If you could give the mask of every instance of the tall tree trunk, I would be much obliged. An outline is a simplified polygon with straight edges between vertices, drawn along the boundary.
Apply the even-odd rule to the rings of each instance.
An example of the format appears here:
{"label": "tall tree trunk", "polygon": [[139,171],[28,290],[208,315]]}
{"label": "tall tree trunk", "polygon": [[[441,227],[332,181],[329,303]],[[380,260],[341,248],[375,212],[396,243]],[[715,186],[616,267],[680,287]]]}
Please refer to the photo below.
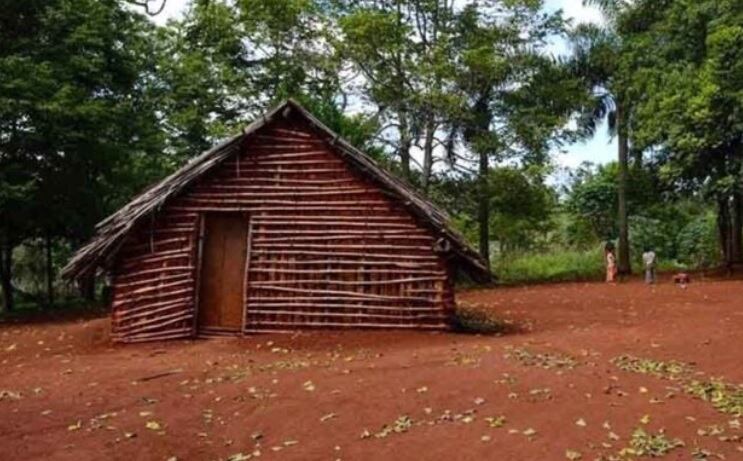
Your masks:
{"label": "tall tree trunk", "polygon": [[732,198],[730,247],[731,249],[731,262],[737,264],[743,262],[743,194],[740,189],[736,188]]}
{"label": "tall tree trunk", "polygon": [[13,246],[7,238],[0,245],[0,285],[2,286],[3,296],[3,305],[6,312],[14,311],[14,289],[12,283],[12,262]]}
{"label": "tall tree trunk", "polygon": [[480,152],[479,157],[478,188],[478,213],[479,235],[479,249],[480,255],[490,264],[490,251],[489,220],[490,214],[488,184],[488,175],[489,165],[487,152]]}
{"label": "tall tree trunk", "polygon": [[402,173],[403,177],[407,180],[411,180],[410,161],[410,154],[412,143],[412,139],[406,113],[400,113],[400,149],[399,153]]}
{"label": "tall tree trunk", "polygon": [[428,192],[433,165],[434,137],[436,128],[432,115],[429,115],[426,121],[425,126],[424,152],[422,178],[422,190],[427,194]]}
{"label": "tall tree trunk", "polygon": [[726,267],[730,267],[731,259],[731,242],[730,235],[731,223],[729,206],[728,201],[728,197],[724,196],[725,197],[718,197],[717,202],[718,207],[717,222],[719,242],[724,263]]}
{"label": "tall tree trunk", "polygon": [[618,143],[618,224],[619,229],[618,260],[618,264],[617,268],[620,275],[627,275],[631,274],[630,250],[629,245],[629,232],[627,198],[628,166],[629,143],[626,122],[626,118],[623,107],[617,103]]}
{"label": "tall tree trunk", "polygon": [[45,240],[46,277],[47,287],[47,303],[49,307],[53,306],[55,301],[54,282],[55,277],[53,263],[53,241],[51,234],[47,233]]}

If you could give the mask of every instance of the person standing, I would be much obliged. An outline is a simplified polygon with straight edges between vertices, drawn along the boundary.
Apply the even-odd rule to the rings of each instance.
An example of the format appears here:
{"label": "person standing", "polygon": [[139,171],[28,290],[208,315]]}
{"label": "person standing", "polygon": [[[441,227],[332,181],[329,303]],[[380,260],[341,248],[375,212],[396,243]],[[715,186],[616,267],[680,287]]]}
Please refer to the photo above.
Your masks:
{"label": "person standing", "polygon": [[654,284],[656,280],[656,270],[657,260],[656,253],[650,247],[646,247],[642,257],[645,269],[645,282],[648,284]]}
{"label": "person standing", "polygon": [[614,245],[609,241],[605,246],[606,279],[606,283],[615,283],[617,275],[617,265]]}

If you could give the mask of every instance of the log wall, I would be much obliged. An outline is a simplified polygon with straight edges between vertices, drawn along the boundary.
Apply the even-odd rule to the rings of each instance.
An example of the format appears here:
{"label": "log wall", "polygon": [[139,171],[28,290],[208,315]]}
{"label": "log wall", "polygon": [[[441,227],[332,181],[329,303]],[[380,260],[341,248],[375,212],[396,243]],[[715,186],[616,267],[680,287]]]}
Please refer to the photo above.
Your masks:
{"label": "log wall", "polygon": [[128,237],[118,254],[113,273],[112,329],[115,341],[142,341],[190,336],[197,333],[198,284],[203,217],[206,213],[242,212],[249,216],[249,239],[244,298],[247,306],[244,333],[324,327],[390,328],[445,328],[455,302],[446,261],[433,251],[437,236],[414,220],[401,203],[387,196],[360,172],[352,170],[327,143],[315,135],[306,124],[285,121],[271,123],[251,136],[238,155],[230,157],[175,198]]}

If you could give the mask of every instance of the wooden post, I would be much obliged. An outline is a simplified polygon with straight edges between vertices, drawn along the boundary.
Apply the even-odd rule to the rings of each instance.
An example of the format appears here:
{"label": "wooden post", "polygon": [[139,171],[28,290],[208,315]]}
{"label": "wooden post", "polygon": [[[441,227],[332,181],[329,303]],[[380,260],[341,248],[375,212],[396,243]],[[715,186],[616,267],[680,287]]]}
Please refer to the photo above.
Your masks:
{"label": "wooden post", "polygon": [[248,321],[248,300],[249,298],[248,291],[250,287],[249,280],[250,263],[252,242],[253,224],[252,218],[248,215],[249,223],[246,246],[245,267],[243,281],[244,284],[243,289],[243,319],[241,331],[241,335],[244,336]]}
{"label": "wooden post", "polygon": [[205,226],[205,216],[202,214],[199,215],[197,242],[196,249],[196,259],[194,279],[194,307],[193,311],[194,313],[192,329],[192,336],[196,336],[198,333],[199,305],[199,298],[202,262],[203,246]]}

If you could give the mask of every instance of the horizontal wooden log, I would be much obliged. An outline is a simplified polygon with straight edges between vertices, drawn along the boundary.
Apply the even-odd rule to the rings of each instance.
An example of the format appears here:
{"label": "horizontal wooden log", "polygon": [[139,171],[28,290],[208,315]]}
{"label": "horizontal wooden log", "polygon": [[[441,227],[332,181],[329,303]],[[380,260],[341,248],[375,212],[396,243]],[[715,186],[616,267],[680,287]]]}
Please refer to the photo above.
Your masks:
{"label": "horizontal wooden log", "polygon": [[[305,137],[293,137],[285,134],[283,135],[257,134],[256,133],[255,138],[260,140],[264,140],[284,142],[292,141],[305,142],[310,142],[319,144],[323,144],[324,142],[318,139],[309,140]],[[256,144],[250,144],[249,148],[253,148]]]}
{"label": "horizontal wooden log", "polygon": [[178,205],[174,208],[183,208],[203,212],[248,212],[252,213],[273,212],[305,213],[308,212],[336,212],[369,213],[376,212],[385,213],[390,210],[384,207],[348,206],[323,206],[305,205],[297,204],[293,207],[283,206],[238,206],[225,204],[221,206],[196,204],[190,205]]}
{"label": "horizontal wooden log", "polygon": [[[254,142],[250,144],[249,149],[248,158],[260,156],[262,151],[268,151],[285,150],[289,151],[296,150],[313,150],[322,154],[329,155],[329,151],[324,149],[318,150],[322,145],[321,141],[313,140],[299,140],[299,138],[295,138],[298,142],[288,142],[288,139],[284,138],[280,138],[270,137],[270,139],[275,139],[279,142],[272,143],[260,142]],[[266,139],[265,137],[257,139]]]}
{"label": "horizontal wooden log", "polygon": [[127,316],[143,312],[149,312],[155,309],[162,308],[190,308],[193,303],[193,296],[186,296],[171,300],[163,301],[158,300],[158,301],[150,303],[142,304],[124,309],[114,309],[113,316],[115,320],[120,318],[125,319]]}
{"label": "horizontal wooden log", "polygon": [[433,256],[400,254],[378,253],[365,253],[361,252],[355,253],[351,252],[315,251],[306,251],[281,249],[281,251],[275,248],[268,250],[263,250],[257,249],[252,251],[252,257],[264,255],[279,256],[283,257],[290,255],[336,257],[342,257],[368,259],[406,260],[427,261],[436,262],[437,258]]}
{"label": "horizontal wooden log", "polygon": [[372,329],[413,329],[444,330],[449,329],[449,325],[443,322],[431,323],[390,323],[360,322],[356,323],[336,322],[309,322],[275,321],[277,320],[268,321],[264,320],[248,326],[245,331],[249,333],[272,333],[271,327],[277,327],[283,329],[329,328],[348,329],[357,329],[361,328]]}
{"label": "horizontal wooden log", "polygon": [[301,168],[297,169],[275,168],[252,168],[248,171],[252,175],[261,175],[259,174],[274,175],[296,174],[300,175],[321,174],[331,174],[339,176],[351,174],[347,170],[339,168]]}
{"label": "horizontal wooden log", "polygon": [[155,277],[131,282],[121,283],[115,283],[114,285],[117,290],[125,289],[139,286],[155,284],[176,280],[190,278],[193,274],[190,272],[186,272],[182,273],[168,276],[162,276],[162,274],[159,274]]}
{"label": "horizontal wooden log", "polygon": [[[208,198],[203,194],[197,193],[193,193],[183,199],[183,204],[206,205],[239,205],[247,207],[275,206],[282,205],[290,205],[301,208],[308,204],[314,207],[321,206],[351,206],[374,207],[387,205],[387,202],[380,200],[348,200],[326,201],[314,201],[309,202],[302,200],[299,194],[295,200],[265,199],[242,199],[237,197],[237,194],[230,194],[230,198]],[[163,243],[167,241],[162,240]]]}
{"label": "horizontal wooden log", "polygon": [[338,266],[352,266],[356,268],[361,267],[365,268],[370,267],[388,267],[397,270],[436,268],[440,267],[440,262],[419,262],[413,263],[394,261],[377,260],[373,261],[370,260],[362,261],[352,258],[348,260],[340,259],[299,259],[295,258],[287,259],[273,259],[263,258],[259,259],[253,258],[251,261],[251,267],[262,268],[269,268],[279,266],[290,266],[294,267],[313,266],[323,266],[327,267]]}
{"label": "horizontal wooden log", "polygon": [[194,289],[190,288],[185,289],[169,291],[170,292],[156,293],[151,295],[139,296],[128,296],[124,298],[116,300],[113,304],[115,309],[125,305],[143,303],[150,300],[166,298],[166,297],[182,295],[188,293],[192,293]]}
{"label": "horizontal wooden log", "polygon": [[115,283],[126,281],[146,275],[163,273],[184,272],[193,271],[196,267],[189,265],[184,266],[167,266],[144,270],[139,270],[132,272],[119,273],[114,275]]}
{"label": "horizontal wooden log", "polygon": [[[331,188],[321,191],[298,191],[298,190],[279,192],[271,192],[263,191],[259,193],[252,191],[235,190],[227,192],[216,190],[210,190],[206,188],[199,188],[189,195],[188,199],[198,198],[200,200],[208,199],[231,200],[237,200],[239,199],[245,203],[258,203],[283,204],[285,201],[275,200],[267,200],[266,197],[276,199],[280,198],[289,199],[306,199],[310,197],[328,197],[339,196],[344,197],[356,195],[375,195],[376,191],[363,188],[341,188],[337,189]],[[366,201],[357,200],[352,204],[365,203]],[[371,203],[384,203],[378,200]],[[334,204],[346,202],[331,202]],[[297,200],[289,202],[292,203]]]}
{"label": "horizontal wooden log", "polygon": [[[352,268],[346,269],[293,269],[267,268],[253,267],[250,272],[257,274],[309,274],[322,276],[327,275],[332,275],[343,274],[360,276],[376,274],[389,274],[394,272],[388,269],[381,270],[379,269]],[[446,273],[443,271],[411,269],[400,271],[406,274],[417,274],[446,277]]]}
{"label": "horizontal wooden log", "polygon": [[[341,160],[333,160],[326,158],[306,160],[292,159],[268,159],[256,156],[246,161],[239,163],[240,167],[245,169],[248,172],[252,171],[252,168],[263,168],[275,166],[313,166],[318,168],[329,167],[336,167],[340,169],[345,165]],[[238,162],[226,162],[223,164],[229,168],[237,166]],[[323,154],[323,152],[317,152],[314,154]]]}
{"label": "horizontal wooden log", "polygon": [[[361,240],[366,241],[408,241],[427,242],[432,245],[435,241],[430,237],[425,235],[421,236],[397,234],[396,235],[384,234],[380,232],[354,233],[348,234],[344,232],[344,234],[330,235],[322,235],[295,237],[285,237],[257,238],[253,239],[253,243],[259,245],[265,245],[277,243],[284,244],[289,244],[293,243],[302,245],[303,244],[315,242],[337,242],[350,241],[357,242]],[[427,248],[431,249],[430,245]]]}
{"label": "horizontal wooden log", "polygon": [[266,223],[270,224],[274,223],[299,222],[310,220],[336,223],[337,222],[346,222],[366,224],[377,223],[403,224],[414,225],[414,221],[408,216],[401,214],[397,215],[391,214],[387,214],[383,216],[365,215],[335,215],[321,214],[309,216],[292,214],[290,215],[269,214],[265,215],[257,215],[252,218],[258,223]]}
{"label": "horizontal wooden log", "polygon": [[[224,194],[229,194],[236,191],[250,192],[254,195],[258,195],[262,196],[266,193],[285,192],[320,192],[327,191],[329,187],[317,185],[310,186],[261,184],[226,184],[221,183],[217,184],[211,184],[198,186],[193,189],[198,192],[204,191],[209,192],[219,191]],[[332,190],[340,192],[346,191],[371,190],[367,188],[361,188],[356,185],[347,185],[341,184],[336,186],[332,186]]]}
{"label": "horizontal wooden log", "polygon": [[[347,236],[375,238],[387,238],[394,239],[400,237],[409,237],[419,239],[423,239],[434,240],[431,236],[425,233],[404,229],[345,229],[336,231],[324,229],[300,229],[288,228],[280,229],[263,228],[254,230],[254,235],[258,238],[267,240],[270,239],[301,238],[305,237],[310,238],[314,236],[322,236],[330,238]],[[327,234],[330,232],[336,232],[333,234]]]}
{"label": "horizontal wooden log", "polygon": [[170,250],[149,251],[145,253],[141,253],[132,255],[127,255],[125,254],[121,256],[121,261],[125,263],[137,263],[144,260],[154,258],[158,258],[164,256],[177,255],[182,253],[186,254],[190,253],[188,247],[184,247],[180,248],[177,248]]}
{"label": "horizontal wooden log", "polygon": [[284,178],[262,177],[246,177],[238,178],[232,177],[220,178],[220,184],[239,185],[256,185],[260,183],[295,185],[330,185],[351,184],[355,184],[358,182],[355,178],[349,177],[345,178],[323,179],[300,179]]}
{"label": "horizontal wooden log", "polygon": [[254,219],[254,226],[261,226],[328,226],[338,228],[342,227],[365,228],[377,230],[390,229],[409,229],[413,230],[417,227],[411,224],[379,222],[357,222],[340,220],[336,221],[330,221],[316,220],[314,216],[303,219],[299,218],[295,221],[287,221],[265,220],[261,217]]}
{"label": "horizontal wooden log", "polygon": [[367,293],[360,293],[348,291],[320,289],[312,289],[296,288],[270,285],[265,285],[258,287],[251,284],[250,288],[251,292],[257,290],[277,291],[293,293],[315,294],[322,295],[329,294],[342,295],[350,298],[361,299],[379,299],[401,301],[409,301],[430,302],[430,299],[422,297],[383,295]]}
{"label": "horizontal wooden log", "polygon": [[138,334],[122,335],[112,334],[112,338],[121,342],[132,343],[164,340],[192,337],[192,328],[177,328],[164,331],[144,334]]}
{"label": "horizontal wooden log", "polygon": [[120,333],[133,332],[131,331],[142,332],[149,331],[190,319],[193,317],[193,310],[184,310],[168,314],[142,320],[118,326],[117,331]]}
{"label": "horizontal wooden log", "polygon": [[117,325],[126,325],[127,323],[137,319],[155,316],[165,313],[175,311],[179,312],[192,311],[193,309],[192,303],[189,302],[185,303],[181,303],[155,309],[150,309],[143,311],[135,312],[131,312],[127,310],[121,311],[121,314],[116,321]]}
{"label": "horizontal wooden log", "polygon": [[259,311],[249,311],[249,322],[260,323],[261,320],[255,318],[261,316],[290,316],[316,318],[331,318],[335,319],[339,318],[354,319],[392,319],[400,321],[423,320],[433,320],[442,321],[447,317],[443,314],[423,314],[415,313],[398,315],[394,314],[361,313],[341,312],[311,312],[288,310],[259,310]]}
{"label": "horizontal wooden log", "polygon": [[149,253],[135,257],[131,257],[123,259],[121,268],[128,269],[135,266],[155,263],[167,261],[175,259],[186,258],[190,258],[192,255],[192,250],[189,248],[183,249],[179,248],[174,250],[164,251],[160,251],[156,253]]}
{"label": "horizontal wooden log", "polygon": [[295,159],[318,158],[327,158],[328,152],[326,151],[310,150],[298,152],[291,152],[271,153],[267,154],[259,151],[261,150],[259,147],[258,152],[254,152],[255,159],[259,162],[267,160]]}
{"label": "horizontal wooden log", "polygon": [[274,136],[282,136],[286,135],[291,136],[295,136],[303,139],[310,138],[315,138],[311,133],[304,131],[282,128],[272,127],[264,132],[263,134]]}
{"label": "horizontal wooden log", "polygon": [[357,280],[349,281],[345,280],[319,279],[294,279],[280,280],[258,281],[253,281],[249,284],[251,289],[267,286],[301,284],[305,284],[309,285],[313,284],[321,286],[331,285],[348,286],[372,286],[395,285],[414,283],[442,281],[446,280],[446,277],[408,277],[406,278],[401,278],[385,280]]}
{"label": "horizontal wooden log", "polygon": [[138,296],[144,293],[148,293],[154,291],[162,291],[170,289],[177,286],[181,286],[191,284],[194,282],[194,278],[187,278],[187,279],[166,283],[160,283],[152,286],[148,286],[134,290],[128,291],[125,296]]}
{"label": "horizontal wooden log", "polygon": [[126,259],[128,253],[132,252],[136,252],[137,250],[150,248],[153,244],[155,248],[167,245],[181,243],[185,243],[189,241],[189,237],[175,237],[177,238],[161,239],[156,239],[152,241],[149,241],[134,245],[127,246],[125,254],[123,255]]}
{"label": "horizontal wooden log", "polygon": [[323,244],[301,243],[273,243],[267,244],[254,242],[253,248],[259,249],[262,248],[271,248],[279,252],[284,249],[307,249],[316,250],[320,249],[345,250],[378,250],[399,251],[400,253],[414,251],[431,252],[432,248],[429,246],[405,245],[377,244],[333,244],[327,243]]}
{"label": "horizontal wooden log", "polygon": [[189,225],[190,226],[166,227],[159,228],[152,230],[156,234],[186,234],[194,232],[194,227]]}
{"label": "horizontal wooden log", "polygon": [[[315,294],[310,296],[302,295],[290,292],[277,292],[269,296],[259,295],[255,293],[249,293],[248,307],[253,303],[284,303],[301,302],[325,304],[342,303],[363,303],[363,305],[374,305],[371,303],[380,303],[380,305],[385,305],[389,304],[389,300],[384,298],[379,299],[375,298],[360,298],[356,296],[333,295]],[[422,307],[441,306],[440,301],[433,298],[418,298],[412,299],[408,298],[403,300],[398,300],[401,306]]]}
{"label": "horizontal wooden log", "polygon": [[365,304],[361,305],[351,304],[308,303],[274,302],[273,303],[265,302],[260,303],[256,302],[251,302],[248,306],[248,313],[255,311],[261,311],[275,309],[291,310],[292,309],[329,310],[349,310],[372,311],[378,311],[382,312],[393,311],[428,312],[426,313],[442,312],[444,307],[413,307],[389,306],[381,306]]}

